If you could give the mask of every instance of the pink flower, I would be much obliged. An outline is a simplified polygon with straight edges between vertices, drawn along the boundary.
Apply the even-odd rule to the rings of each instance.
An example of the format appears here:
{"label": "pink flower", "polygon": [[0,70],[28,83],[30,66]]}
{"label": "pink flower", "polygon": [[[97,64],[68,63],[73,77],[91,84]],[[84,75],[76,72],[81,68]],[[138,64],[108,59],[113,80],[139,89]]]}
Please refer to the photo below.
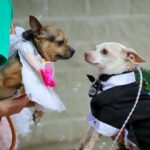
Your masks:
{"label": "pink flower", "polygon": [[45,85],[51,87],[55,87],[56,85],[55,79],[54,79],[53,75],[53,71],[52,67],[48,66],[45,66],[45,68],[40,70],[41,74],[43,78],[43,80]]}

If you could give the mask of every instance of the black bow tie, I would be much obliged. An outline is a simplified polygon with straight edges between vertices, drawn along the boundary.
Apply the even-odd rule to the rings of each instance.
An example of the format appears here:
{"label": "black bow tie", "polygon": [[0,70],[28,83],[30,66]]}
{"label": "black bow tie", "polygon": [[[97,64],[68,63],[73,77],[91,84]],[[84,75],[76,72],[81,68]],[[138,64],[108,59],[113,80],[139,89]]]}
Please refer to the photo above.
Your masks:
{"label": "black bow tie", "polygon": [[106,81],[110,78],[116,74],[109,75],[107,74],[103,74],[99,76],[99,81]]}
{"label": "black bow tie", "polygon": [[[117,75],[121,75],[119,74],[113,74],[109,75],[107,74],[103,74],[101,75],[100,75],[98,79],[96,79],[91,75],[87,75],[88,79],[92,82],[92,86],[91,84],[89,91],[89,96],[92,97],[96,96],[98,93],[98,92],[102,92],[103,90],[102,86],[101,81],[105,82],[110,78],[113,76]],[[120,74],[124,74],[132,72],[133,71],[127,71],[122,73]]]}

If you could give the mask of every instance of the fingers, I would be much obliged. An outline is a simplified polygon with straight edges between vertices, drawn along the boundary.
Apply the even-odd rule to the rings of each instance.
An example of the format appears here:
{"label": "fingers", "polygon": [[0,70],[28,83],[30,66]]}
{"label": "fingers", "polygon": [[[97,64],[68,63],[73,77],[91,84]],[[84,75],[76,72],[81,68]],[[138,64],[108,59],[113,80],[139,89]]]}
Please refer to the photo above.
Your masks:
{"label": "fingers", "polygon": [[30,101],[29,101],[26,107],[32,107],[36,104],[34,102]]}
{"label": "fingers", "polygon": [[29,101],[28,97],[25,95],[16,99],[13,99],[11,100],[13,105],[16,106],[22,107],[26,107],[28,105]]}
{"label": "fingers", "polygon": [[25,95],[15,100],[19,101],[17,100],[21,101],[21,105],[24,107],[32,107],[36,104],[34,102],[30,101],[28,97]]}
{"label": "fingers", "polygon": [[13,34],[15,34],[15,28],[13,24],[12,23],[10,33]]}
{"label": "fingers", "polygon": [[30,101],[28,97],[25,95],[21,97],[20,97],[16,99],[15,99],[18,104],[18,100],[22,106],[25,107],[32,107],[36,104],[34,102]]}
{"label": "fingers", "polygon": [[[118,140],[118,143],[124,143],[125,132],[123,131]],[[117,135],[117,134],[111,137],[114,141],[115,139]]]}
{"label": "fingers", "polygon": [[9,99],[1,101],[0,102],[0,116],[9,115],[15,114],[20,112],[24,107],[31,107],[35,104],[34,103],[30,101],[26,95],[25,95],[21,97],[16,99]]}

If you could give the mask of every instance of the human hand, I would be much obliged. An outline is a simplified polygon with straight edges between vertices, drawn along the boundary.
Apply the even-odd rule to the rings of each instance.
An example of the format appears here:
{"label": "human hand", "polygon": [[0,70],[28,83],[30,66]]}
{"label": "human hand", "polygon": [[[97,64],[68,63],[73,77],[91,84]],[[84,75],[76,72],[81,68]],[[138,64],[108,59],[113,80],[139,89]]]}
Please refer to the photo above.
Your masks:
{"label": "human hand", "polygon": [[34,103],[30,101],[26,95],[19,98],[15,99],[9,99],[1,101],[0,102],[0,117],[5,116],[7,116],[18,113],[25,107],[30,107],[34,106]]}
{"label": "human hand", "polygon": [[[125,135],[125,131],[123,131],[119,137],[117,141],[118,143],[123,144],[124,142]],[[117,135],[117,134],[113,136],[112,139],[115,140],[115,139]]]}
{"label": "human hand", "polygon": [[14,25],[13,24],[11,25],[10,34],[16,34]]}

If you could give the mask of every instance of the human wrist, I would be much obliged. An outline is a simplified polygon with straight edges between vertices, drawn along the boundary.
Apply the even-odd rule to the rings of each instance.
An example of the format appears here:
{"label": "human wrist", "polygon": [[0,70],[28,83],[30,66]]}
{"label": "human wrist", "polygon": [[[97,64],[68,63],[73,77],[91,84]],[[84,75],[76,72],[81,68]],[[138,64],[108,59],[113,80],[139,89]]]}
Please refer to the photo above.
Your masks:
{"label": "human wrist", "polygon": [[1,101],[0,103],[0,117],[4,116],[5,113],[4,112],[3,106],[4,107]]}

